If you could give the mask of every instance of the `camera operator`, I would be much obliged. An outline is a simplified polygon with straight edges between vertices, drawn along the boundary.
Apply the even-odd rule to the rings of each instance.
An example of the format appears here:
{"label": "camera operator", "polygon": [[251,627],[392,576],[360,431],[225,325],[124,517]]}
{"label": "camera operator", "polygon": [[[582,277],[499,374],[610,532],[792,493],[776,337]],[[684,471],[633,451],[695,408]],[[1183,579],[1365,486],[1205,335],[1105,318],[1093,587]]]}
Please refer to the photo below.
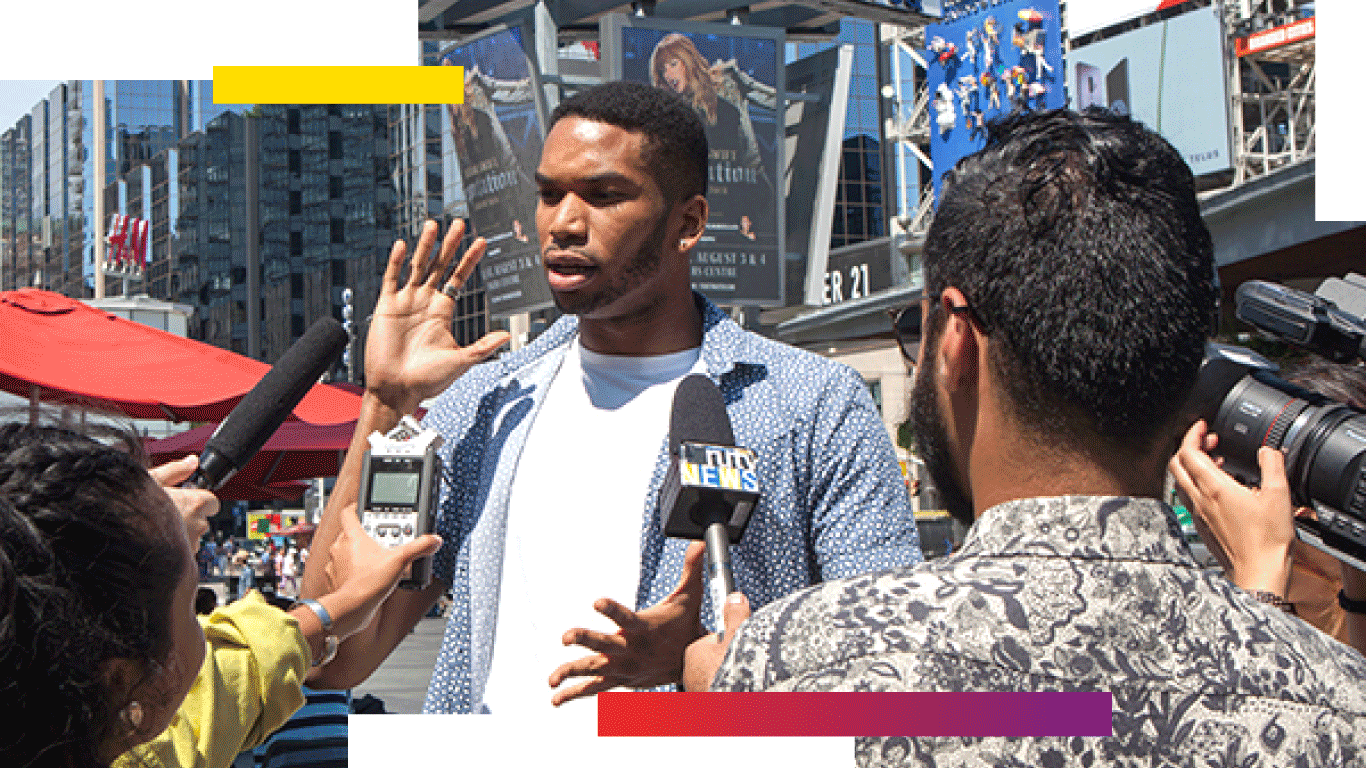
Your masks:
{"label": "camera operator", "polygon": [[[1169,466],[1203,540],[1222,565],[1228,578],[1240,587],[1273,602],[1280,601],[1306,622],[1366,653],[1366,574],[1349,564],[1334,559],[1297,539],[1293,519],[1297,515],[1314,516],[1312,509],[1293,507],[1283,454],[1271,448],[1261,447],[1257,456],[1263,478],[1259,488],[1244,487],[1220,467],[1221,460],[1214,455],[1219,441],[1202,420],[1191,427]],[[1297,368],[1288,376],[1289,382],[1359,409],[1366,409],[1366,369],[1359,364],[1341,365],[1315,359]]]}
{"label": "camera operator", "polygon": [[1191,173],[1171,144],[1134,122],[1097,109],[1079,115],[1060,110],[1011,115],[990,126],[986,149],[962,159],[948,175],[922,254],[926,289],[912,409],[918,450],[952,514],[972,526],[955,554],[914,566],[821,584],[769,604],[743,622],[743,604],[727,607],[724,658],[714,676],[707,674],[724,643],[706,636],[689,647],[685,679],[690,690],[700,678],[717,691],[1110,691],[1112,737],[866,737],[855,740],[859,766],[1077,766],[1189,765],[1248,768],[1361,763],[1366,722],[1366,659],[1197,565],[1162,497],[1168,458],[1191,420],[1184,406],[1196,383],[1215,307],[1213,245],[1200,215]]}

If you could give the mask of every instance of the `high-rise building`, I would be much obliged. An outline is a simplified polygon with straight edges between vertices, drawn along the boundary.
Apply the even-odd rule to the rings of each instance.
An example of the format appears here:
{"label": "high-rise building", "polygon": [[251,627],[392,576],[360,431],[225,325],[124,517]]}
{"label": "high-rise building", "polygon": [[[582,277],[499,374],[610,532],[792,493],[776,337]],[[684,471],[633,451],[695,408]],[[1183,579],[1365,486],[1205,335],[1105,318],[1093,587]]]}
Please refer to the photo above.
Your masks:
{"label": "high-rise building", "polygon": [[25,115],[11,128],[0,134],[0,289],[8,290],[17,287],[16,276],[21,264],[26,272],[29,243],[29,220],[31,116]]}
{"label": "high-rise building", "polygon": [[81,238],[84,228],[80,212],[84,190],[81,162],[84,146],[81,141],[82,117],[79,107],[80,83],[63,83],[56,86],[47,98],[39,102],[27,116],[28,136],[27,179],[17,174],[11,177],[12,183],[26,187],[27,208],[16,213],[27,220],[12,230],[12,238],[22,229],[28,234],[23,243],[12,241],[16,262],[3,268],[15,286],[31,285],[64,292],[69,284],[80,285]]}
{"label": "high-rise building", "polygon": [[151,258],[144,287],[151,296],[194,306],[190,336],[267,361],[274,361],[316,320],[327,315],[341,319],[342,290],[352,288],[355,317],[366,318],[372,310],[395,232],[395,199],[391,177],[388,107],[368,105],[263,105],[244,114],[224,113],[144,163],[137,164],[106,190],[108,201],[123,201],[125,212],[151,220]]}
{"label": "high-rise building", "polygon": [[[71,81],[59,84],[13,127],[4,132],[0,163],[0,199],[4,200],[0,237],[0,288],[35,286],[77,297],[90,296],[94,272],[94,193],[171,146],[219,112],[245,109],[245,105],[213,105],[210,81],[104,81],[104,110],[106,133],[103,143],[94,139],[95,82]],[[106,159],[105,179],[96,179],[93,163],[102,143]],[[107,213],[123,212],[124,197],[105,207]]]}

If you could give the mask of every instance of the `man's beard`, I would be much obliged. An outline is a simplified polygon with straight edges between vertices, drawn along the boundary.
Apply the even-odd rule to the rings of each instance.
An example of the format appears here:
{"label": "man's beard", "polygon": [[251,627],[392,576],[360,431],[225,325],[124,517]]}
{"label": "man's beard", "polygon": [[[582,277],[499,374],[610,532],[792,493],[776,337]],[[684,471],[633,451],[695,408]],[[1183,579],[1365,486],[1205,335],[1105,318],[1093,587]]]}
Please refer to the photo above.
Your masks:
{"label": "man's beard", "polygon": [[[912,395],[912,415],[917,454],[924,463],[934,485],[938,491],[948,513],[966,527],[971,527],[974,521],[973,505],[970,495],[959,482],[955,473],[946,430],[938,402],[934,365],[926,362],[917,368]],[[927,337],[922,342],[928,351],[934,339]]]}
{"label": "man's beard", "polygon": [[615,276],[608,276],[607,284],[599,290],[588,296],[565,296],[552,292],[552,296],[559,311],[565,314],[585,315],[612,303],[647,281],[659,271],[663,256],[663,247],[668,225],[668,213],[661,215],[650,236],[637,253],[622,266],[620,273]]}

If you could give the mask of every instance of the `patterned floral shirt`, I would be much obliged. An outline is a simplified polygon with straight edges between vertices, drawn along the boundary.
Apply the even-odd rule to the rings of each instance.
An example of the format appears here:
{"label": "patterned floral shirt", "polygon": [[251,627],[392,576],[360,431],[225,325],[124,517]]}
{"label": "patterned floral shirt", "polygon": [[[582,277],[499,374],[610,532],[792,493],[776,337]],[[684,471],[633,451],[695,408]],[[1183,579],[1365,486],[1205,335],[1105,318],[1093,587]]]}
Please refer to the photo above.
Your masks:
{"label": "patterned floral shirt", "polygon": [[[863,380],[849,367],[744,331],[708,300],[695,294],[703,318],[702,364],[723,395],[738,444],[757,452],[762,495],[741,542],[731,548],[736,585],[758,606],[818,581],[918,562],[922,558],[908,497],[888,435]],[[576,318],[566,315],[527,347],[465,373],[431,408],[425,422],[443,433],[444,479],[436,529],[446,543],[434,558],[433,576],[451,583],[454,600],[424,708],[429,713],[477,711],[489,671],[500,588],[509,494],[518,459],[535,415],[577,329]],[[667,435],[660,435],[660,451],[641,513],[641,570],[635,608],[657,604],[677,586],[688,541],[664,538],[658,515],[658,493],[668,466]],[[703,601],[703,624],[714,630],[709,601]]]}
{"label": "patterned floral shirt", "polygon": [[847,691],[1111,691],[1114,735],[1104,738],[866,738],[855,741],[858,766],[1015,767],[1169,766],[1258,768],[1366,765],[1366,658],[1290,615],[1258,602],[1215,572],[1201,570],[1193,560],[1170,509],[1154,499],[1061,497],[1017,500],[988,509],[973,527],[962,549],[950,557],[910,567],[835,581],[798,592],[759,611],[742,627],[713,683],[712,690]]}

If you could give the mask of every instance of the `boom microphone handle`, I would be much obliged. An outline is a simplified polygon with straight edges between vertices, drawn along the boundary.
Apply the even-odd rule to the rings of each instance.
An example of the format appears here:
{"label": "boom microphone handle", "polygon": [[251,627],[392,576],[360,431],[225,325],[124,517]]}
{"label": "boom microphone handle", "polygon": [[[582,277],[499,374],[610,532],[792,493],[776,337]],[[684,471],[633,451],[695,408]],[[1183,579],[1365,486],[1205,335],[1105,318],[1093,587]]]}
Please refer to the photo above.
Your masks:
{"label": "boom microphone handle", "polygon": [[197,469],[184,485],[211,490],[217,489],[250,460],[284,421],[326,369],[338,359],[347,343],[348,335],[337,320],[327,317],[317,321],[300,337],[224,419],[206,444]]}

